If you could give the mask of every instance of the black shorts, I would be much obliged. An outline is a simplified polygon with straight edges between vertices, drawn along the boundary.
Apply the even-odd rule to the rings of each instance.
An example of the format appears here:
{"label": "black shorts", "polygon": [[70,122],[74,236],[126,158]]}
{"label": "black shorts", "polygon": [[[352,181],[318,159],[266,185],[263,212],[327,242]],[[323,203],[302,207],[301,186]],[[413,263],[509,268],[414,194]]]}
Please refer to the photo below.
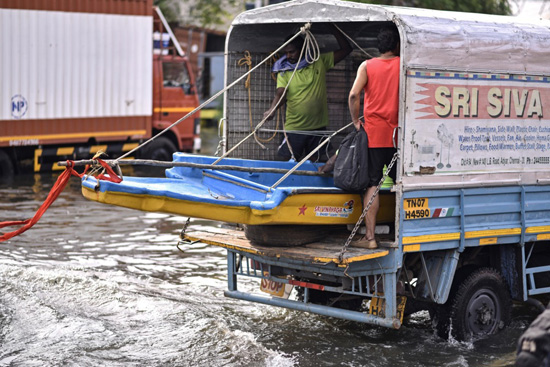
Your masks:
{"label": "black shorts", "polygon": [[[292,148],[296,160],[300,161],[319,145],[323,140],[325,136],[317,135],[310,135],[305,132],[301,133],[287,133],[288,140]],[[328,159],[330,147],[330,142],[322,147],[313,155],[309,158],[313,162],[326,162]],[[291,154],[283,134],[283,140],[279,146],[277,154],[283,160],[287,160],[291,159]],[[327,130],[323,128],[314,131],[322,131]]]}
{"label": "black shorts", "polygon": [[[368,153],[368,166],[369,180],[368,187],[378,186],[383,176],[383,172],[384,166],[388,166],[392,159],[396,151],[396,148],[369,148]],[[389,175],[395,183],[396,180],[396,165],[395,163],[390,171]]]}

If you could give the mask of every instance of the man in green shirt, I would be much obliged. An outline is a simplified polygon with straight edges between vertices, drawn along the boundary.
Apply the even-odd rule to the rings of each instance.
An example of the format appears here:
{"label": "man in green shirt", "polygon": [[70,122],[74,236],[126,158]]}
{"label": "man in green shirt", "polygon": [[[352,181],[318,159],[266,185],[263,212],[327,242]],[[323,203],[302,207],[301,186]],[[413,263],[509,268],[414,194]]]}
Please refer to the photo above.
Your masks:
{"label": "man in green shirt", "polygon": [[[290,144],[296,160],[301,160],[321,143],[322,134],[308,133],[314,131],[325,130],[328,123],[328,116],[326,82],[325,73],[350,53],[352,49],[342,33],[337,30],[335,26],[331,24],[331,31],[338,43],[340,48],[336,51],[319,55],[319,59],[311,64],[302,59],[293,78],[285,93],[285,88],[288,84],[298,61],[303,44],[303,40],[300,36],[296,38],[283,49],[284,54],[273,67],[273,71],[278,73],[276,93],[269,110],[264,113],[264,118],[272,119],[277,103],[281,100],[279,107],[286,102],[286,110],[285,129],[287,133],[288,142],[284,139],[279,147],[278,154],[282,159],[287,160],[293,157],[287,144]],[[316,162],[322,155],[318,154],[311,159]]]}

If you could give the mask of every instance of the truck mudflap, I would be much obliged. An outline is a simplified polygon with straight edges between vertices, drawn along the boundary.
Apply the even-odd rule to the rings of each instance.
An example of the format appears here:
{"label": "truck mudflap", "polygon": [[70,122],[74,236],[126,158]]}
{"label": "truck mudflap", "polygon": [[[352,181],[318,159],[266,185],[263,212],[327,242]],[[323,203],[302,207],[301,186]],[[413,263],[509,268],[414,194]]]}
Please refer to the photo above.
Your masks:
{"label": "truck mudflap", "polygon": [[[395,270],[391,255],[396,249],[391,242],[385,243],[380,248],[373,250],[351,247],[339,261],[339,254],[346,237],[332,236],[322,241],[296,247],[267,247],[255,245],[248,241],[241,230],[225,229],[214,229],[206,231],[202,229],[198,231],[189,231],[184,234],[184,241],[197,241],[225,248],[227,252],[228,276],[228,288],[223,294],[228,297],[353,321],[398,329],[401,325],[406,301],[406,297],[396,295],[398,274]],[[238,286],[246,278],[259,279],[258,290],[250,289],[250,281],[246,285],[247,291],[242,291]],[[287,299],[289,286],[297,290],[295,300]],[[270,294],[264,293],[266,288],[271,288]]]}

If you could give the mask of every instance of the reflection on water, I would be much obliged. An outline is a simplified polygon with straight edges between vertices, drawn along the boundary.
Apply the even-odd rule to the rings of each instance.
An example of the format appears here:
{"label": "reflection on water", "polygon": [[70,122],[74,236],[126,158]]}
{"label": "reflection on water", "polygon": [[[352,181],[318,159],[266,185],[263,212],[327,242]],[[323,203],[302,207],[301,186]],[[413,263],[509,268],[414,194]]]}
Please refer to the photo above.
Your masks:
{"label": "reflection on water", "polygon": [[[398,331],[364,325],[225,298],[227,264],[224,249],[199,243],[176,246],[186,218],[107,206],[82,199],[77,179],[73,177],[67,188],[35,227],[20,236],[0,245],[0,366],[338,366],[513,366],[516,340],[536,314],[516,312],[511,328],[493,338],[472,343],[446,342],[435,337],[427,314],[417,313]],[[17,177],[13,183],[0,186],[0,221],[24,219],[32,216],[54,183],[56,174]],[[192,220],[191,227],[220,226],[216,221]],[[244,288],[259,287],[253,280],[243,284]]]}

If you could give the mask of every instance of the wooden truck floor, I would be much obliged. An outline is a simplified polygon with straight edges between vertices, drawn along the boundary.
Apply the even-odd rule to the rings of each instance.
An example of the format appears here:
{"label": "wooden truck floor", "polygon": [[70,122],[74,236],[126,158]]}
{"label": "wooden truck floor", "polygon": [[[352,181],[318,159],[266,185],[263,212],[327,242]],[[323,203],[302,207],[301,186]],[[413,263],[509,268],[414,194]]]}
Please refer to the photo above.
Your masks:
{"label": "wooden truck floor", "polygon": [[341,262],[339,256],[343,246],[350,233],[346,231],[332,235],[321,241],[310,243],[302,246],[292,247],[272,247],[253,245],[245,236],[244,231],[237,229],[217,228],[199,230],[190,230],[185,233],[185,239],[191,241],[199,241],[204,243],[238,251],[274,258],[285,258],[307,262],[318,263],[328,263],[332,262],[344,266],[353,262],[362,261],[386,256],[389,252],[389,248],[393,246],[393,242],[385,239],[379,242],[379,248],[372,250],[353,247],[349,246]]}

